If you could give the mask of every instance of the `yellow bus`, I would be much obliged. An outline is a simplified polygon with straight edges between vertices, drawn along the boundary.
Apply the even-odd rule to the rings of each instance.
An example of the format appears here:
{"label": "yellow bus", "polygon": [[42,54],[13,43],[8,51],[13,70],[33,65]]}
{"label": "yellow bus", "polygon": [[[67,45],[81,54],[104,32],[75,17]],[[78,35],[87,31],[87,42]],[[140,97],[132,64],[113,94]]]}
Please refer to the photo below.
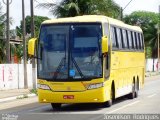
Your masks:
{"label": "yellow bus", "polygon": [[61,18],[50,20],[44,21],[41,26],[39,38],[37,39],[30,39],[28,47],[28,52],[30,55],[34,55],[35,44],[37,44],[37,50],[36,54],[37,60],[37,73],[38,80],[37,82],[39,103],[50,103],[54,109],[60,108],[62,104],[77,103],[102,103],[106,106],[111,106],[114,99],[126,95],[132,99],[138,96],[139,89],[143,87],[144,83],[144,75],[145,59],[144,42],[143,35],[142,31],[140,27],[128,25],[118,20],[104,16],[98,15],[83,15],[85,16],[80,16],[65,18]]}

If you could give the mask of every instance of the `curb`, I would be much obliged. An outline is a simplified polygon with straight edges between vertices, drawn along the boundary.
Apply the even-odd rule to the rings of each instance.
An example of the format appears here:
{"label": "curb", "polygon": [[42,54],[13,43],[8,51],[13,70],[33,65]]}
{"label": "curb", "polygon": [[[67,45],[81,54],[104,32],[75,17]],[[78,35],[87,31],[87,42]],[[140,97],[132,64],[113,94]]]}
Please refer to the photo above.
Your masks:
{"label": "curb", "polygon": [[26,95],[27,99],[29,97],[33,97],[38,95],[31,93],[33,94],[25,94],[11,97],[3,98],[0,99],[0,103],[9,101],[19,99],[24,99]]}

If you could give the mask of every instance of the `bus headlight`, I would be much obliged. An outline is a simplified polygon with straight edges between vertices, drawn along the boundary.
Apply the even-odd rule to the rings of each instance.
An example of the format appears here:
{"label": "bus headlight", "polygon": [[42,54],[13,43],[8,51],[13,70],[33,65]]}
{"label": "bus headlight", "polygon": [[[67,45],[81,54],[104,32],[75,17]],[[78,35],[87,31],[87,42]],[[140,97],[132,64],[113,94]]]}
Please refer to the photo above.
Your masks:
{"label": "bus headlight", "polygon": [[37,84],[37,88],[46,90],[50,90],[50,87],[48,85],[42,84]]}
{"label": "bus headlight", "polygon": [[87,89],[89,90],[92,89],[96,89],[104,86],[104,83],[98,83],[94,84],[90,84]]}

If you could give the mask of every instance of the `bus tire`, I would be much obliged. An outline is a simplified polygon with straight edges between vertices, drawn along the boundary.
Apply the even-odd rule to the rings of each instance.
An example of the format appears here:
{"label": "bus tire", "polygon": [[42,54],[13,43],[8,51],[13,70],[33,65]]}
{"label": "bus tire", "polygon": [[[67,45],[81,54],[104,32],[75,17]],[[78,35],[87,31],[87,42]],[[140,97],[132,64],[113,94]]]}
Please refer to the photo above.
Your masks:
{"label": "bus tire", "polygon": [[139,97],[138,96],[139,85],[138,80],[135,85],[135,98]]}
{"label": "bus tire", "polygon": [[106,108],[107,107],[111,107],[112,105],[112,99],[108,101],[105,103]]}
{"label": "bus tire", "polygon": [[61,103],[51,103],[52,108],[57,110],[61,108]]}
{"label": "bus tire", "polygon": [[134,99],[135,97],[136,92],[135,91],[135,82],[133,82],[132,87],[132,91],[129,95],[128,93],[128,98],[130,99]]}
{"label": "bus tire", "polygon": [[110,100],[105,103],[106,108],[107,107],[111,107],[113,103],[114,97],[114,84],[112,84],[112,88],[110,94]]}

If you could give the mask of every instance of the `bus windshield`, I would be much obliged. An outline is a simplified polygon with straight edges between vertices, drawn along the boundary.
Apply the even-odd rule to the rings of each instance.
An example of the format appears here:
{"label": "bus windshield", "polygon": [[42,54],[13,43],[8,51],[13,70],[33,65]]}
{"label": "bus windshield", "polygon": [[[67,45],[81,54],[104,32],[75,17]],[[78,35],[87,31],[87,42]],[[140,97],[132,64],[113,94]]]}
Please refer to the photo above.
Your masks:
{"label": "bus windshield", "polygon": [[102,33],[101,24],[99,23],[78,23],[70,24],[56,24],[42,25],[39,39],[38,50],[38,78],[40,79],[53,80],[78,80],[98,78],[102,77],[102,60],[100,56],[101,56],[101,43]]}

